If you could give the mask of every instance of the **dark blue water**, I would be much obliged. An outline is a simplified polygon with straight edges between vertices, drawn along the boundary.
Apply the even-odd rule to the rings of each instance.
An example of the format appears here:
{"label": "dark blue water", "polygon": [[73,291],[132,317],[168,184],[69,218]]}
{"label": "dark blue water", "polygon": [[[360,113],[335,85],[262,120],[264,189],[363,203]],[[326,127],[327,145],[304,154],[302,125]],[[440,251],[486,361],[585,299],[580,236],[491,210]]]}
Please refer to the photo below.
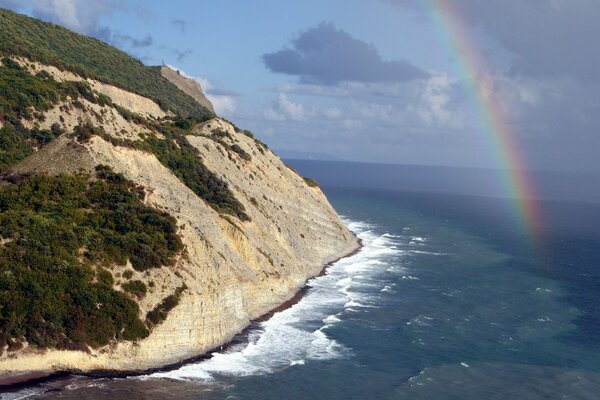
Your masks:
{"label": "dark blue water", "polygon": [[544,230],[535,241],[516,224],[509,199],[504,199],[480,182],[494,182],[495,171],[465,171],[459,173],[433,168],[369,166],[373,179],[368,179],[360,165],[291,161],[302,174],[317,178],[331,201],[349,227],[365,241],[363,251],[332,266],[327,275],[311,280],[309,293],[298,304],[256,327],[245,343],[200,363],[185,366],[178,370],[139,378],[112,380],[94,380],[72,377],[12,393],[11,397],[122,399],[579,399],[600,399],[600,204],[586,187],[595,185],[591,177],[545,173],[537,180],[544,183],[539,200]]}

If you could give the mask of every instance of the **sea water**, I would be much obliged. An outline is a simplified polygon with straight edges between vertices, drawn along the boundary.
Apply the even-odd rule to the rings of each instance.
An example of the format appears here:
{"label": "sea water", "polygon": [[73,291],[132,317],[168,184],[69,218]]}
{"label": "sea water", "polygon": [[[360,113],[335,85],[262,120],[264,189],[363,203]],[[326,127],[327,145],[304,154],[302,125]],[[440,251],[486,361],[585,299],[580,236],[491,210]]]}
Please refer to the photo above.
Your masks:
{"label": "sea water", "polygon": [[[564,399],[600,399],[600,201],[562,182],[552,185],[550,175],[544,174],[548,191],[540,194],[539,204],[544,230],[534,240],[515,218],[511,199],[486,191],[495,178],[494,171],[460,172],[440,169],[405,167],[369,167],[374,179],[356,180],[358,164],[291,162],[302,173],[317,178],[346,225],[364,242],[361,251],[330,266],[326,275],[310,280],[307,293],[297,304],[252,327],[245,340],[207,360],[182,366],[175,370],[124,379],[92,379],[76,376],[63,378],[3,394],[1,398],[122,399]],[[570,187],[562,193],[556,187]]]}

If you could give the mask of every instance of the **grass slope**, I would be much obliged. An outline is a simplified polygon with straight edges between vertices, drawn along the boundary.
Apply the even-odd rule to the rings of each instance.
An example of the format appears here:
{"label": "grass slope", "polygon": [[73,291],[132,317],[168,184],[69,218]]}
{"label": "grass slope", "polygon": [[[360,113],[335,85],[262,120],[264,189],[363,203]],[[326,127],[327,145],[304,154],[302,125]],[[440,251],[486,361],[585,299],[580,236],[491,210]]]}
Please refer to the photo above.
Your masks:
{"label": "grass slope", "polygon": [[125,53],[99,40],[76,33],[62,27],[35,19],[0,8],[0,54],[22,56],[42,63],[56,66],[90,78],[114,85],[149,98],[157,102],[163,109],[172,111],[187,117],[205,120],[214,115],[162,76],[159,67],[149,67]]}

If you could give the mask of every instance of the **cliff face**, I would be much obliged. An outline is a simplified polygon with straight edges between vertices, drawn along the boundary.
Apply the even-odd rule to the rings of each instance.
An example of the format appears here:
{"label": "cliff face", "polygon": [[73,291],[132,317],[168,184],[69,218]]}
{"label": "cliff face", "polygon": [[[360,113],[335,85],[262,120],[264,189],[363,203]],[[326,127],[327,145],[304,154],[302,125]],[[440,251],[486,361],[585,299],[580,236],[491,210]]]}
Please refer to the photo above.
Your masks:
{"label": "cliff face", "polygon": [[[264,145],[245,132],[217,117],[185,130],[185,139],[208,170],[224,182],[245,211],[246,219],[218,211],[204,200],[156,155],[141,146],[124,145],[151,136],[161,140],[167,134],[153,128],[152,121],[168,121],[171,116],[151,100],[116,87],[21,58],[14,59],[33,73],[44,70],[59,82],[82,81],[91,87],[95,93],[110,97],[112,106],[82,99],[66,113],[71,98],[65,99],[38,115],[36,121],[23,119],[23,125],[45,130],[57,125],[66,133],[85,123],[101,127],[104,133],[86,138],[63,134],[12,167],[7,174],[14,176],[26,174],[92,173],[97,165],[105,165],[142,188],[146,205],[167,213],[177,219],[178,233],[185,247],[174,265],[133,272],[133,278],[144,282],[149,288],[147,296],[137,300],[141,319],[169,296],[184,288],[178,303],[160,324],[153,326],[148,337],[133,341],[111,341],[108,345],[83,351],[44,349],[26,345],[14,351],[4,351],[0,357],[0,372],[10,374],[37,371],[80,370],[139,370],[160,367],[199,355],[226,342],[246,327],[250,321],[268,312],[292,297],[304,284],[307,278],[317,275],[327,263],[351,252],[358,247],[357,239],[345,228],[319,188],[310,186]],[[130,263],[124,266],[105,265],[115,279],[115,290],[122,291],[126,270],[131,271]],[[133,113],[139,120],[128,118],[123,109]]]}
{"label": "cliff face", "polygon": [[206,97],[200,84],[196,81],[183,76],[177,71],[167,66],[161,66],[161,75],[167,79],[185,93],[190,96],[201,105],[214,113],[215,113],[213,105],[207,97]]}

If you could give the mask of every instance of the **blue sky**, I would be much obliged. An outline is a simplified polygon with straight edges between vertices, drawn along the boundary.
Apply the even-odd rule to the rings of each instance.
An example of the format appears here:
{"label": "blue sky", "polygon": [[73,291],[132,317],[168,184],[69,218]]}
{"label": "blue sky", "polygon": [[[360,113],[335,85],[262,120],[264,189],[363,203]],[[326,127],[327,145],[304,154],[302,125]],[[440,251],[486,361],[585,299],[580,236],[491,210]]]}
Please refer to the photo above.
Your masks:
{"label": "blue sky", "polygon": [[[151,65],[167,62],[200,81],[220,114],[251,130],[284,155],[309,156],[313,153],[349,160],[409,164],[495,167],[490,141],[467,98],[464,82],[478,77],[461,76],[432,19],[424,0],[316,0],[256,1],[230,0],[215,2],[183,0],[162,1],[113,0],[0,0],[1,6],[51,21],[107,41]],[[500,2],[477,0],[437,0],[458,6],[464,11],[454,17],[464,25],[491,68],[492,91],[508,111],[530,168],[599,171],[600,77],[600,28],[592,16],[600,14],[600,2],[589,0],[507,0]]]}

